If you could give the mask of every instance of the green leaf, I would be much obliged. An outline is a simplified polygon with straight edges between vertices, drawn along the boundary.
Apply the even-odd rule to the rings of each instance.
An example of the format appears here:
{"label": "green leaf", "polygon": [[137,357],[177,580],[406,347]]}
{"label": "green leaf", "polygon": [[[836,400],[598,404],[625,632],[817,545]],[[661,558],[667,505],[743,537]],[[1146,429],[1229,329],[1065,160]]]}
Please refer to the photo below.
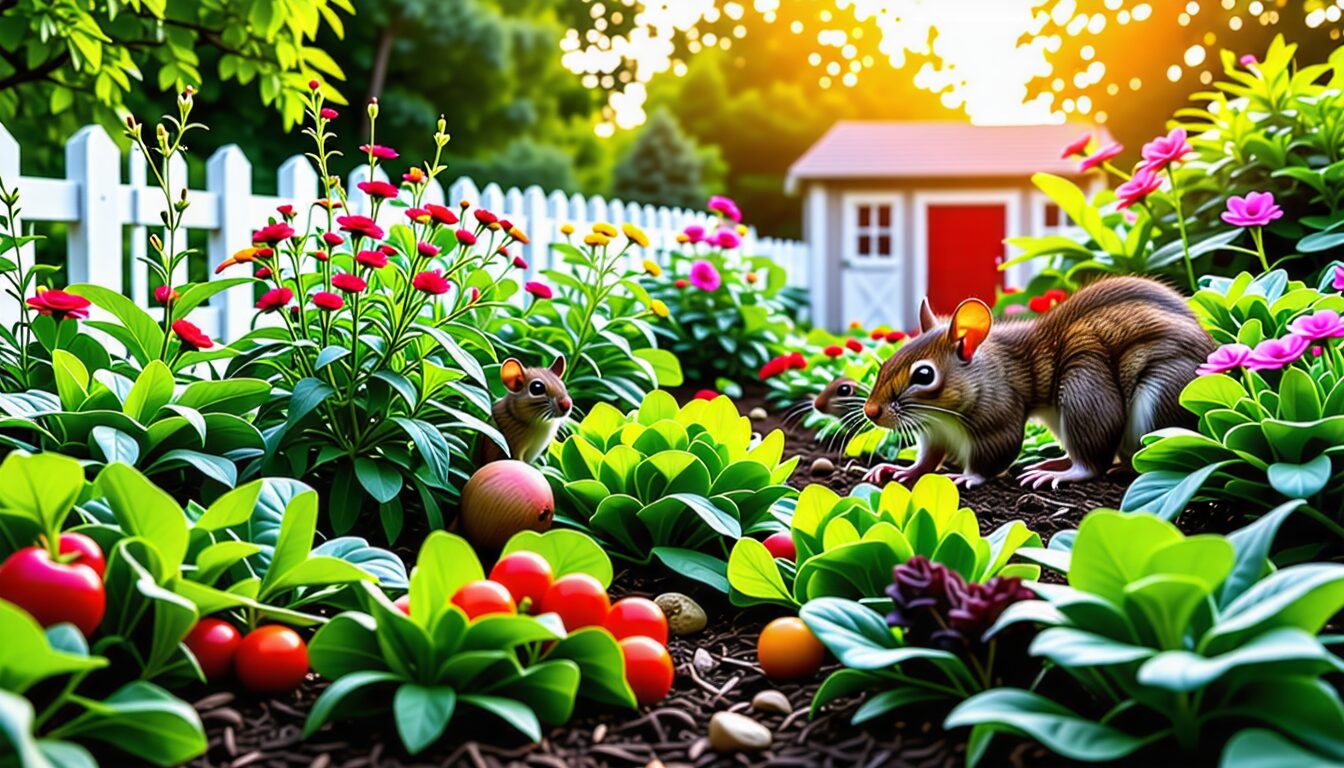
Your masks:
{"label": "green leaf", "polygon": [[1069,758],[1091,762],[1119,760],[1133,753],[1156,738],[1138,739],[1112,727],[1079,716],[1039,694],[1008,688],[1000,688],[977,694],[956,707],[944,721],[944,728],[986,725],[1005,731],[1035,739],[1054,752]]}
{"label": "green leaf", "polygon": [[264,486],[264,481],[259,480],[230,490],[215,500],[210,505],[197,521],[195,527],[203,530],[214,531],[242,525],[250,519],[257,505]]}
{"label": "green leaf", "polygon": [[533,742],[538,742],[541,738],[541,725],[535,712],[524,703],[509,698],[477,694],[463,694],[460,698],[461,702],[492,714],[519,731]]}
{"label": "green leaf", "polygon": [[107,743],[135,757],[158,766],[174,766],[188,761],[204,753],[206,741],[201,721],[193,708],[152,683],[137,681],[128,684],[101,701],[86,701],[87,711],[54,731],[52,735],[64,738],[87,738]]}
{"label": "green leaf", "polygon": [[445,485],[449,482],[450,462],[452,451],[443,434],[431,424],[422,420],[399,417],[395,417],[391,420],[400,426],[413,441],[419,453],[429,468],[435,481]]}
{"label": "green leaf", "polygon": [[132,467],[122,464],[112,464],[102,469],[96,480],[97,491],[104,496],[118,523],[128,535],[141,537],[152,543],[163,561],[164,568],[175,575],[186,555],[189,536],[188,522],[182,510],[169,494],[161,489]]}
{"label": "green leaf", "polygon": [[1275,463],[1269,466],[1267,472],[1268,481],[1275,491],[1291,499],[1309,499],[1322,491],[1331,480],[1332,472],[1332,460],[1329,455],[1322,453],[1306,463],[1299,464]]}
{"label": "green leaf", "polygon": [[1295,627],[1316,635],[1330,618],[1344,608],[1344,565],[1329,563],[1313,563],[1289,567],[1275,572],[1256,583],[1231,602],[1222,612],[1217,622],[1204,640],[1205,652],[1216,653],[1239,644],[1251,635],[1281,627]]}
{"label": "green leaf", "polygon": [[402,488],[403,480],[401,473],[396,466],[386,459],[376,460],[362,457],[355,460],[354,465],[356,476],[364,490],[379,503],[389,502],[398,495]]}
{"label": "green leaf", "polygon": [[822,644],[846,667],[862,670],[884,669],[908,657],[905,652],[913,649],[904,648],[884,619],[875,612],[854,601],[832,598],[818,598],[803,605],[799,615]]}
{"label": "green leaf", "polygon": [[1253,728],[1237,732],[1228,742],[1221,753],[1219,768],[1319,768],[1332,762],[1327,757],[1309,750],[1270,730]]}
{"label": "green leaf", "polygon": [[613,569],[609,556],[592,538],[579,531],[564,529],[555,529],[546,532],[522,531],[511,537],[502,550],[501,557],[517,551],[526,551],[538,553],[549,563],[556,579],[572,573],[585,573],[597,579],[605,588],[610,586],[613,576]]}
{"label": "green leaf", "polygon": [[1152,553],[1165,544],[1182,539],[1182,535],[1172,524],[1147,515],[1127,515],[1100,509],[1086,516],[1080,525],[1072,553],[1072,564],[1068,576],[1069,584],[1077,589],[1098,595],[1117,605],[1123,603],[1125,586],[1146,574],[1145,568]]}
{"label": "green leaf", "polygon": [[206,380],[190,383],[175,401],[176,405],[190,408],[201,413],[225,413],[241,415],[251,411],[267,401],[271,396],[272,388],[269,382],[257,379],[239,378],[230,378],[216,381]]}
{"label": "green leaf", "polygon": [[174,381],[172,371],[162,361],[154,360],[145,366],[135,381],[123,404],[123,412],[132,419],[142,423],[147,423],[153,420],[158,411],[172,400]]}
{"label": "green leaf", "polygon": [[313,670],[329,680],[339,680],[358,673],[377,672],[387,672],[388,666],[384,660],[376,637],[377,626],[372,617],[364,613],[346,612],[336,616],[317,630],[309,645],[309,658]]}
{"label": "green leaf", "polygon": [[1234,567],[1223,584],[1219,599],[1219,609],[1224,609],[1264,575],[1270,568],[1268,557],[1279,528],[1286,518],[1306,502],[1295,500],[1283,504],[1249,524],[1228,535],[1227,540],[1233,545],[1236,555]]}
{"label": "green leaf", "polygon": [[312,543],[315,535],[318,510],[318,496],[314,491],[308,490],[293,496],[285,506],[278,535],[271,559],[262,580],[259,594],[268,596],[281,588],[282,579],[311,558]]}
{"label": "green leaf", "polygon": [[727,563],[711,555],[689,549],[670,547],[653,547],[652,554],[669,570],[700,582],[725,594],[730,590],[727,575]]}
{"label": "green leaf", "polygon": [[333,718],[344,703],[353,695],[360,693],[373,686],[394,684],[402,681],[399,677],[387,671],[356,671],[333,678],[333,682],[325,688],[313,705],[306,720],[304,728],[304,737],[309,738],[327,722]]}
{"label": "green leaf", "polygon": [[86,653],[72,653],[52,647],[41,626],[25,611],[4,600],[0,600],[0,631],[5,639],[5,653],[0,655],[0,690],[11,691],[21,694],[39,682],[57,676],[89,671],[107,666],[107,660],[101,657],[91,657]]}
{"label": "green leaf", "polygon": [[311,378],[304,378],[296,384],[291,395],[287,418],[287,426],[292,427],[299,422],[335,392],[331,386],[317,379]]}
{"label": "green leaf", "polygon": [[1243,645],[1221,655],[1206,657],[1183,650],[1173,650],[1158,654],[1145,662],[1138,671],[1138,680],[1141,684],[1176,692],[1191,692],[1205,688],[1238,669],[1259,667],[1272,676],[1302,675],[1314,678],[1328,673],[1344,671],[1344,663],[1328,651],[1313,635],[1295,628],[1280,628],[1255,637]]}
{"label": "green leaf", "polygon": [[393,706],[398,733],[410,754],[417,754],[438,740],[443,734],[456,709],[457,693],[451,688],[440,686],[423,686],[411,683],[400,685],[395,694]]}
{"label": "green leaf", "polygon": [[55,453],[28,455],[16,451],[9,453],[0,465],[0,505],[6,513],[33,521],[43,530],[53,533],[59,531],[85,486],[84,471],[77,460]]}
{"label": "green leaf", "polygon": [[112,289],[90,284],[76,284],[66,288],[67,292],[87,298],[96,306],[109,312],[119,321],[125,332],[117,335],[118,340],[124,343],[128,351],[141,366],[146,366],[157,357],[163,345],[163,334],[158,322],[129,298]]}
{"label": "green leaf", "polygon": [[900,687],[879,693],[866,699],[852,716],[851,723],[857,726],[885,716],[901,708],[949,698],[948,694],[941,691],[913,686]]}
{"label": "green leaf", "polygon": [[102,454],[104,463],[122,463],[134,466],[139,459],[140,451],[139,443],[131,436],[113,427],[100,425],[95,427],[91,430],[91,438]]}
{"label": "green leaf", "polygon": [[470,543],[459,536],[436,530],[426,538],[419,553],[416,566],[411,576],[410,599],[416,613],[416,620],[426,626],[434,626],[438,621],[438,616],[447,610],[453,596],[462,585],[486,577]]}
{"label": "green leaf", "polygon": [[578,695],[599,704],[634,709],[637,705],[635,697],[626,679],[623,653],[619,645],[610,633],[601,628],[589,627],[574,632],[558,642],[546,656],[547,659],[568,659],[578,665],[581,675]]}
{"label": "green leaf", "polygon": [[88,397],[89,372],[79,358],[69,352],[62,349],[52,351],[52,369],[61,405],[65,410],[78,410]]}
{"label": "green leaf", "polygon": [[1157,652],[1153,649],[1121,642],[1087,631],[1071,627],[1052,627],[1044,630],[1032,642],[1030,652],[1032,656],[1042,656],[1066,668],[1102,667],[1129,663],[1151,657]]}
{"label": "green leaf", "polygon": [[[785,584],[779,568],[771,554],[761,542],[750,538],[743,538],[736,542],[728,559],[727,574],[735,604],[743,605],[761,601],[778,603],[791,607],[796,605],[791,592]],[[739,596],[749,598],[749,602],[740,600]]]}
{"label": "green leaf", "polygon": [[634,356],[649,363],[653,368],[656,378],[656,387],[675,387],[680,386],[685,382],[680,362],[676,356],[671,351],[654,348],[644,348],[633,351]]}

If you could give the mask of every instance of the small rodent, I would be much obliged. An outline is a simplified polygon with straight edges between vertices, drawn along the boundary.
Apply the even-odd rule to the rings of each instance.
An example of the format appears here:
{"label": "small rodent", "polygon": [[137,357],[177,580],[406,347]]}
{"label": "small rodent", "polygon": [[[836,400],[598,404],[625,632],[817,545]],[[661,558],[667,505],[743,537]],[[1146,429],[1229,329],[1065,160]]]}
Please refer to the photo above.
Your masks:
{"label": "small rodent", "polygon": [[500,446],[488,438],[481,437],[478,459],[480,465],[510,457],[530,464],[546,451],[561,425],[571,412],[573,403],[561,378],[566,366],[566,359],[560,355],[550,367],[524,367],[517,359],[509,358],[501,365],[500,378],[508,392],[491,406],[493,421],[508,443],[510,455],[506,456]]}
{"label": "small rodent", "polygon": [[1032,487],[1093,478],[1108,469],[1118,455],[1127,462],[1149,431],[1191,423],[1194,419],[1179,403],[1179,396],[1215,345],[1178,292],[1156,281],[1139,276],[1099,279],[1041,317],[994,322],[988,305],[974,298],[962,302],[945,325],[934,316],[926,299],[920,309],[921,334],[907,343],[882,365],[863,410],[873,423],[914,436],[919,447],[915,463],[907,468],[884,464],[872,469],[866,480],[881,483],[892,478],[906,483],[938,468],[947,457],[964,470],[952,479],[971,488],[1005,471],[1020,453],[1026,421],[1033,416],[1043,421],[1065,449],[1067,457],[1031,464],[1019,479]]}
{"label": "small rodent", "polygon": [[838,418],[843,418],[861,410],[868,393],[867,388],[853,378],[841,376],[829,382],[813,400],[813,407],[815,411]]}

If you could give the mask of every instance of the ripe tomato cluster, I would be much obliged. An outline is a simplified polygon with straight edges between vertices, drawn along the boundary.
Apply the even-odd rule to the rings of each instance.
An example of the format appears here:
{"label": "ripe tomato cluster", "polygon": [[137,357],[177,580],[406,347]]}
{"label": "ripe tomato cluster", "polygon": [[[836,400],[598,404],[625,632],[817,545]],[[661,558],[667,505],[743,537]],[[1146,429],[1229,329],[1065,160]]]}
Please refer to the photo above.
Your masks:
{"label": "ripe tomato cluster", "polygon": [[233,672],[246,689],[261,693],[282,694],[295,690],[303,681],[309,668],[306,644],[296,631],[281,625],[267,625],[256,628],[244,636],[230,623],[217,618],[202,618],[183,641],[196,658],[208,680],[215,683]]}
{"label": "ripe tomato cluster", "polygon": [[102,551],[96,542],[84,534],[69,531],[59,536],[56,558],[45,546],[30,546],[16,551],[0,565],[0,597],[28,612],[43,627],[70,622],[88,638],[95,632],[102,620],[106,607],[106,596],[103,580],[106,564]]}
{"label": "ripe tomato cluster", "polygon": [[[641,705],[652,704],[664,698],[670,690],[674,679],[674,665],[667,649],[668,627],[666,616],[653,601],[631,596],[612,603],[603,585],[592,576],[582,573],[568,574],[557,579],[549,562],[538,553],[522,551],[506,555],[496,563],[487,579],[475,580],[460,587],[450,600],[472,620],[492,614],[512,614],[520,611],[536,614],[555,613],[570,632],[588,627],[605,627],[619,643],[625,660],[626,678]],[[409,616],[411,608],[408,595],[394,603]]]}

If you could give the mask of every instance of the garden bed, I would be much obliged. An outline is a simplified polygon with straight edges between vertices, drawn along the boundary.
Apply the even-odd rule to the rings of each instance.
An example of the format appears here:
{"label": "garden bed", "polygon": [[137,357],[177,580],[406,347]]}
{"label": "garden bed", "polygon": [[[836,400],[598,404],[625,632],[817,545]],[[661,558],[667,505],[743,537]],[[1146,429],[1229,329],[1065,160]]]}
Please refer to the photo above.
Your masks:
{"label": "garden bed", "polygon": [[[711,617],[707,630],[669,642],[678,674],[669,698],[632,716],[612,710],[577,716],[534,746],[508,729],[480,718],[453,732],[482,734],[479,739],[464,741],[448,738],[416,758],[406,755],[389,723],[327,726],[306,741],[301,734],[310,706],[327,683],[310,679],[293,695],[269,699],[233,691],[204,695],[195,703],[206,726],[210,749],[193,766],[328,766],[332,767],[450,765],[494,766],[520,763],[535,766],[684,764],[697,766],[751,764],[850,766],[859,765],[960,766],[965,748],[964,734],[946,734],[938,724],[942,713],[884,721],[868,729],[847,723],[857,701],[824,710],[814,720],[807,717],[810,702],[825,675],[839,666],[832,664],[807,683],[779,683],[768,680],[754,662],[758,633],[778,612],[769,608],[738,609],[712,590],[687,580],[623,568],[616,573],[611,594],[652,597],[668,590],[692,594]],[[1075,526],[1093,508],[1118,506],[1132,474],[1118,472],[1101,479],[1052,490],[1021,489],[1012,478],[1002,478],[963,494],[963,503],[977,511],[984,533],[1018,518],[1046,537]],[[839,448],[819,444],[810,430],[785,421],[780,412],[767,410],[768,417],[755,422],[759,432],[782,427],[787,437],[786,455],[803,457],[789,483],[799,488],[810,482],[825,483],[843,495],[860,482],[867,463],[842,456]],[[748,713],[773,731],[776,744],[768,751],[752,756],[718,754],[704,737],[711,714],[724,710]],[[1059,764],[1060,759],[1033,745],[1002,743],[999,759],[1013,765]],[[1208,506],[1189,518],[1188,532],[1231,530],[1235,521],[1219,510]],[[751,711],[752,696],[771,688],[785,693],[794,709],[787,715]],[[764,405],[763,392],[752,388],[738,403],[743,414]],[[838,467],[833,473],[813,475],[810,466],[821,457]],[[403,546],[397,550],[412,565],[415,550]],[[678,391],[681,401],[690,397],[690,390]]]}

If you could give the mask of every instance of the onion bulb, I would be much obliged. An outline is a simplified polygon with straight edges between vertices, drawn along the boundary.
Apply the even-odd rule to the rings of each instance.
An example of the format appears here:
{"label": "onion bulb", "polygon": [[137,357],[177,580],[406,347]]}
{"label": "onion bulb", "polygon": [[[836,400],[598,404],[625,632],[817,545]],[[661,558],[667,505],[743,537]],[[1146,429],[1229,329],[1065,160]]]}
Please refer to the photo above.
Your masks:
{"label": "onion bulb", "polygon": [[541,472],[529,464],[515,460],[499,460],[485,465],[474,473],[463,489],[461,500],[461,522],[467,538],[483,550],[499,551],[515,533],[525,530],[544,532],[551,527],[555,504],[550,486]]}

